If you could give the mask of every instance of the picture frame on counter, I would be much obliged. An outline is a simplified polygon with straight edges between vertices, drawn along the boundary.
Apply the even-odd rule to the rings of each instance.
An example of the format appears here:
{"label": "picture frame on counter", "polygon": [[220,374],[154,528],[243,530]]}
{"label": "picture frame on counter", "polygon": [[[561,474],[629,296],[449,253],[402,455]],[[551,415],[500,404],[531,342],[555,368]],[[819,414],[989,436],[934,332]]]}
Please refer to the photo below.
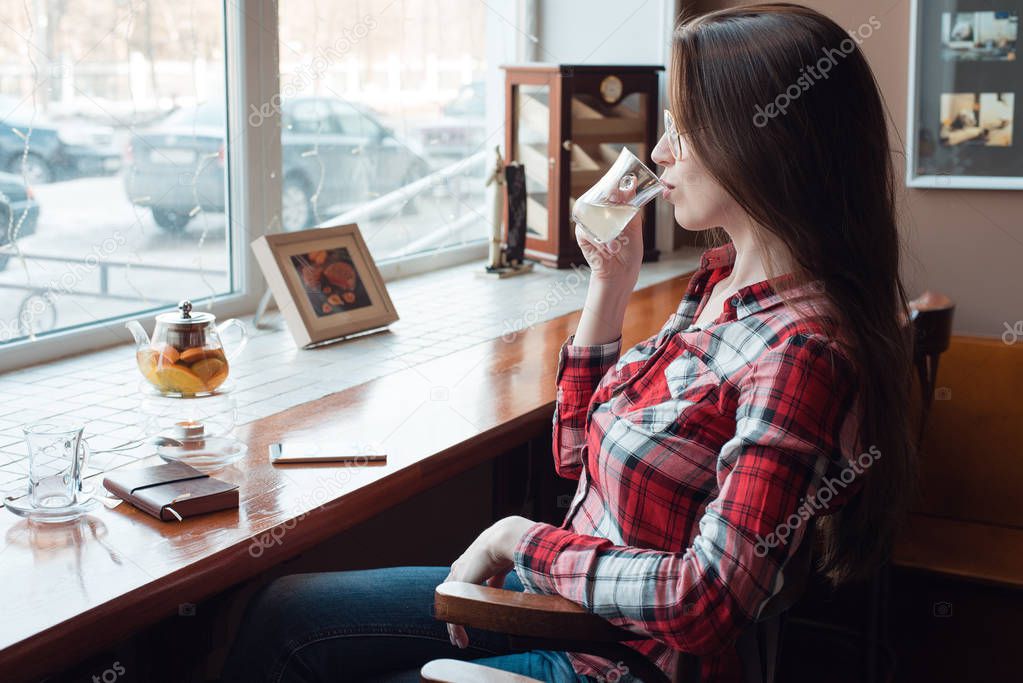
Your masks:
{"label": "picture frame on counter", "polygon": [[344,339],[357,334],[385,327],[399,318],[382,277],[356,224],[343,225],[261,236],[250,245],[286,324],[298,345],[307,348]]}

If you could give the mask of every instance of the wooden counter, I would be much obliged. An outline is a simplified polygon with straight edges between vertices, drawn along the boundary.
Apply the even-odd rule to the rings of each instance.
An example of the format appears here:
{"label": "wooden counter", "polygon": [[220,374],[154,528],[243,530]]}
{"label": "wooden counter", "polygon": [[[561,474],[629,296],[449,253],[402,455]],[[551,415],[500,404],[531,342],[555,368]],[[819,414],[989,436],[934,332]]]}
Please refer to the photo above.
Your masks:
{"label": "wooden counter", "polygon": [[[549,428],[555,394],[555,376],[560,345],[576,328],[579,312],[539,324],[508,341],[499,338],[411,367],[248,424],[238,431],[250,448],[244,460],[214,475],[240,484],[241,508],[176,523],[163,523],[124,504],[112,510],[101,508],[78,522],[53,526],[30,524],[6,511],[0,512],[0,601],[5,617],[0,624],[0,668],[5,682],[36,678],[62,670],[101,648],[120,642],[136,630],[178,613],[180,604],[195,603],[310,548],[397,503],[477,465]],[[390,457],[386,466],[348,468],[329,465],[270,466],[267,445],[284,437],[337,439],[353,436],[382,441]],[[653,335],[679,304],[687,278],[675,278],[634,292],[626,315],[623,349]]]}

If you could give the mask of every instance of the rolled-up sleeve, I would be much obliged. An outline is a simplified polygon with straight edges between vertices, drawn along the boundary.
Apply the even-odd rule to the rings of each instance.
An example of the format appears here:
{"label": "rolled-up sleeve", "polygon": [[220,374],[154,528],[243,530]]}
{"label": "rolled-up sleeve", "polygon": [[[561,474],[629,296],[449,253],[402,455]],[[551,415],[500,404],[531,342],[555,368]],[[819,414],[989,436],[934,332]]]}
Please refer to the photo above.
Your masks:
{"label": "rolled-up sleeve", "polygon": [[621,336],[610,342],[592,345],[574,345],[575,334],[564,340],[559,353],[559,362],[556,377],[556,399],[553,420],[553,448],[555,467],[559,475],[572,479],[579,479],[582,463],[582,451],[586,442],[586,422],[589,403],[595,390],[603,377],[616,363],[620,355],[622,342]]}

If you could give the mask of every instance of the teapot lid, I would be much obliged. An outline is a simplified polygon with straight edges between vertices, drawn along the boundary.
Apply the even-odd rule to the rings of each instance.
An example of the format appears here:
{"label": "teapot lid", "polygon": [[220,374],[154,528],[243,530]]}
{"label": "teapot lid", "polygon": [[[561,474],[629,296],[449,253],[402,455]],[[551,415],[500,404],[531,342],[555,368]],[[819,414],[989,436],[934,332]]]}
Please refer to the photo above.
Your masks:
{"label": "teapot lid", "polygon": [[199,326],[203,326],[207,325],[215,320],[215,316],[208,312],[192,312],[193,304],[188,300],[181,300],[177,307],[179,312],[175,313],[166,313],[156,316],[156,321],[171,324],[178,326],[187,326],[192,325]]}

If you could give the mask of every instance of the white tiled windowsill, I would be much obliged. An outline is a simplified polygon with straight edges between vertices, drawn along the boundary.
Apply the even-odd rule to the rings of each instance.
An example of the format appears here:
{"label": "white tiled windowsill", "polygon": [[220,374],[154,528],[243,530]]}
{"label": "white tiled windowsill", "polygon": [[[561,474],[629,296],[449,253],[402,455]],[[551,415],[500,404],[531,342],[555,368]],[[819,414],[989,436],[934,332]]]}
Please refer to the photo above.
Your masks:
{"label": "white tiled windowsill", "polygon": [[[537,264],[531,273],[505,279],[485,279],[475,276],[484,267],[477,261],[389,282],[387,287],[400,318],[385,331],[310,350],[298,349],[275,310],[265,319],[277,329],[254,329],[251,317],[245,319],[251,336],[247,348],[231,365],[232,396],[237,404],[236,424],[249,422],[416,364],[469,347],[580,309],[587,291],[588,271],[582,268],[559,270]],[[27,485],[27,452],[22,435],[22,425],[58,417],[87,423],[86,432],[91,449],[100,451],[142,437],[140,379],[132,346],[120,346],[0,375],[0,495],[23,494]],[[643,265],[636,289],[677,277],[697,267],[699,250],[688,249],[661,256],[660,261]],[[111,470],[152,454],[152,448],[144,446],[127,451],[95,454],[85,476]],[[141,321],[150,332],[153,321]],[[651,321],[652,331],[664,321]]]}

